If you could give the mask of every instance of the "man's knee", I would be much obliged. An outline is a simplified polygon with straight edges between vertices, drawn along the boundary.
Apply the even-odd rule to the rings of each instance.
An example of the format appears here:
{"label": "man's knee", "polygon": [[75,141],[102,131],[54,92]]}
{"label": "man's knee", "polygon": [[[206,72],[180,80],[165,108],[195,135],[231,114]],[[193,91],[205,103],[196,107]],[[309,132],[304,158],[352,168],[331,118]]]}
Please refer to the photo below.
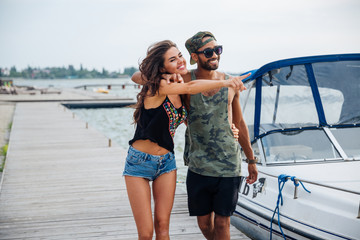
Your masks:
{"label": "man's knee", "polygon": [[202,232],[211,232],[213,227],[214,226],[208,225],[210,224],[200,223],[198,221],[198,225]]}
{"label": "man's knee", "polygon": [[225,216],[215,215],[214,226],[217,231],[217,229],[221,230],[225,230],[230,228],[230,217]]}
{"label": "man's knee", "polygon": [[213,221],[212,214],[208,214],[210,215],[200,216],[198,216],[197,219],[198,225],[202,232],[208,232],[212,231],[214,226]]}

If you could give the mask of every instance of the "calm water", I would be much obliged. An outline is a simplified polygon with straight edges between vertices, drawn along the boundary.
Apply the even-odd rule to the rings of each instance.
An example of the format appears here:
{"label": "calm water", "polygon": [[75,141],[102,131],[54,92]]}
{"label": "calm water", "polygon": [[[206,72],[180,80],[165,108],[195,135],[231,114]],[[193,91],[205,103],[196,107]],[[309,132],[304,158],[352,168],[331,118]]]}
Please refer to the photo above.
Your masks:
{"label": "calm water", "polygon": [[137,93],[139,92],[139,89],[132,86],[126,86],[125,89],[122,89],[122,85],[125,84],[133,83],[130,78],[122,78],[120,79],[42,79],[38,80],[22,79],[15,79],[14,84],[18,86],[32,86],[38,88],[45,88],[49,87],[60,88],[73,88],[85,85],[99,85],[97,86],[91,86],[87,87],[87,91],[94,91],[100,88],[107,89],[107,85],[113,85],[109,93],[110,95],[119,96],[126,98],[135,98]]}
{"label": "calm water", "polygon": [[54,87],[65,88],[71,88],[84,85],[99,84],[103,84],[104,87],[108,85],[109,84],[115,84],[132,83],[132,82],[130,78],[122,78],[120,79],[39,79],[35,80],[31,79],[14,79],[14,84],[20,86],[46,87],[50,87],[50,86]]}
{"label": "calm water", "polygon": [[[90,126],[92,126],[102,132],[103,134],[117,143],[122,147],[126,149],[128,148],[128,142],[133,136],[135,131],[135,127],[132,123],[132,117],[134,110],[128,107],[123,108],[119,108],[87,109],[71,109],[78,117],[88,122]],[[183,124],[178,127],[174,139],[175,149],[175,153],[178,170],[178,182],[184,183],[187,170],[183,163],[182,157],[184,146],[184,141],[185,125]]]}
{"label": "calm water", "polygon": [[[310,87],[302,87],[299,92],[299,87],[293,87],[283,86],[278,108],[275,108],[276,88],[271,88],[263,89],[262,103],[262,112],[261,119],[262,123],[272,123],[275,112],[279,123],[294,123],[299,124],[317,121],[316,109],[312,99]],[[97,129],[125,149],[128,149],[128,142],[133,136],[135,130],[132,122],[133,108],[127,108],[83,109],[72,110],[77,116],[87,122],[93,127]],[[122,79],[97,79],[45,80],[14,80],[15,85],[25,85],[39,87],[71,88],[87,84],[99,84],[100,86],[89,87],[86,91],[92,91],[99,87],[106,88],[110,84],[117,84],[121,86],[112,86],[109,94],[117,96],[135,98],[140,89],[130,86],[126,86],[124,90],[121,85],[133,82],[128,78]],[[178,169],[178,182],[184,182],[187,170],[183,163],[182,157],[184,146],[184,139],[185,125],[182,124],[177,130],[174,140],[175,146],[175,153]],[[319,89],[325,97],[322,102],[327,106],[335,106],[335,110],[327,114],[328,119],[339,119],[341,107],[344,98],[337,92],[331,91],[328,89]],[[246,123],[252,128],[254,119],[254,91],[250,91],[250,99],[243,112]],[[241,96],[240,103],[244,105],[247,94],[245,91]],[[254,132],[250,130],[250,136]]]}
{"label": "calm water", "polygon": [[[128,141],[132,138],[135,131],[134,125],[132,123],[132,117],[134,109],[127,107],[123,108],[110,108],[88,109],[71,109],[77,117],[89,123],[90,126],[96,129],[125,149],[128,149]],[[92,91],[100,87],[106,89],[108,84],[122,84],[133,83],[129,78],[123,78],[121,79],[66,79],[34,80],[20,79],[14,80],[14,84],[20,86],[32,86],[40,88],[52,87],[59,88],[73,88],[79,86],[85,85],[100,84],[100,86],[88,87],[86,91]],[[187,170],[183,163],[182,157],[184,146],[184,141],[185,125],[183,124],[178,127],[174,138],[175,152],[178,170],[178,183],[184,183]],[[112,86],[109,94],[116,96],[135,98],[140,89],[136,88],[133,86],[126,86],[124,90],[121,86]]]}

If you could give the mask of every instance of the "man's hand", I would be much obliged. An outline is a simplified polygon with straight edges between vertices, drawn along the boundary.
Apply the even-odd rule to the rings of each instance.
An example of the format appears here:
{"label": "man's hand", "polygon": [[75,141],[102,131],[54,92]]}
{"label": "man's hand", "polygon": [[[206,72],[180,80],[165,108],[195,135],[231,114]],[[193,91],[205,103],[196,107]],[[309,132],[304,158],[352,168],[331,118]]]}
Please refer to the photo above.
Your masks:
{"label": "man's hand", "polygon": [[168,84],[172,83],[170,82],[180,83],[184,83],[184,81],[181,75],[179,74],[173,73],[175,74],[162,74],[162,78],[165,79]]}
{"label": "man's hand", "polygon": [[240,92],[247,89],[243,83],[242,80],[250,76],[252,74],[250,73],[247,74],[242,76],[232,77],[230,77],[229,84],[228,88],[229,87],[231,87],[235,89],[236,90],[240,90]]}
{"label": "man's hand", "polygon": [[252,184],[253,183],[257,180],[258,172],[256,165],[257,164],[248,164],[248,171],[249,175],[246,179],[246,181],[248,184]]}

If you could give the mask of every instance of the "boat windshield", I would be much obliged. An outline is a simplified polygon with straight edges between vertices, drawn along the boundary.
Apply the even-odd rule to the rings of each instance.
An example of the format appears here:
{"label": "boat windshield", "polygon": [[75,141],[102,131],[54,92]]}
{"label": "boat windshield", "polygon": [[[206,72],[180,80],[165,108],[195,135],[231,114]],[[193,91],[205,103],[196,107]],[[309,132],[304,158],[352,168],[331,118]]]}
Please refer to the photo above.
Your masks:
{"label": "boat windshield", "polygon": [[326,135],[324,131],[320,130],[304,130],[302,131],[279,132],[264,136],[261,140],[264,150],[265,157],[267,163],[276,163],[314,161],[334,160],[341,159],[339,154]]}
{"label": "boat windshield", "polygon": [[360,129],[359,127],[357,128],[335,128],[331,129],[332,134],[335,136],[336,140],[337,140],[348,157],[352,159],[360,159]]}
{"label": "boat windshield", "polygon": [[[248,90],[242,93],[240,101],[243,109],[243,113],[248,126],[252,142],[261,141],[266,161],[270,163],[292,161],[328,159],[342,159],[336,147],[338,143],[349,158],[360,159],[360,142],[359,138],[360,130],[360,61],[351,61],[320,62],[294,65],[282,67],[265,72],[261,77],[256,80],[262,82],[249,82]],[[324,132],[323,127],[328,127],[335,138],[336,143]],[[261,91],[256,90],[260,85]]]}

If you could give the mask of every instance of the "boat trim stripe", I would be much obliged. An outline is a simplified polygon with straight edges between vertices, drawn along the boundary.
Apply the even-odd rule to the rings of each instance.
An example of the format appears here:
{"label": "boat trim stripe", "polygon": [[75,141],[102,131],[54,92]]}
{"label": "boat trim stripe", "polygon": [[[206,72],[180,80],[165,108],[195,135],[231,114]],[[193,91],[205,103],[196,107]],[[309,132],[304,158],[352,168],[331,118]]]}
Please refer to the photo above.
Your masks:
{"label": "boat trim stripe", "polygon": [[[310,225],[299,221],[284,215],[280,213],[280,216],[308,227],[319,231],[330,235],[338,237],[342,239],[351,240],[351,238],[350,238],[333,233]],[[323,239],[318,237],[317,237],[306,232],[302,231],[290,226],[289,225],[285,223],[281,223],[282,228],[308,238],[313,239]],[[242,202],[238,201],[237,205],[238,205],[248,211],[260,216],[261,217],[269,221],[270,222],[272,218],[264,214],[260,211],[255,210],[248,207],[244,204]],[[269,211],[273,212],[274,211],[270,209],[258,203],[257,203],[245,198],[242,198]],[[275,219],[274,218],[274,223],[278,223],[279,222]],[[241,214],[239,212],[235,211],[237,214]],[[267,230],[268,228],[270,233],[270,229],[268,226]],[[255,220],[252,221],[256,222]]]}
{"label": "boat trim stripe", "polygon": [[[270,233],[270,228],[267,226],[261,223],[260,223],[253,219],[235,210],[234,214],[233,216],[237,217],[242,218],[248,222],[249,222],[255,225],[259,226]],[[272,232],[277,235],[280,236],[282,236],[281,232],[278,231],[273,229]],[[288,235],[284,234],[287,239],[296,240]]]}

